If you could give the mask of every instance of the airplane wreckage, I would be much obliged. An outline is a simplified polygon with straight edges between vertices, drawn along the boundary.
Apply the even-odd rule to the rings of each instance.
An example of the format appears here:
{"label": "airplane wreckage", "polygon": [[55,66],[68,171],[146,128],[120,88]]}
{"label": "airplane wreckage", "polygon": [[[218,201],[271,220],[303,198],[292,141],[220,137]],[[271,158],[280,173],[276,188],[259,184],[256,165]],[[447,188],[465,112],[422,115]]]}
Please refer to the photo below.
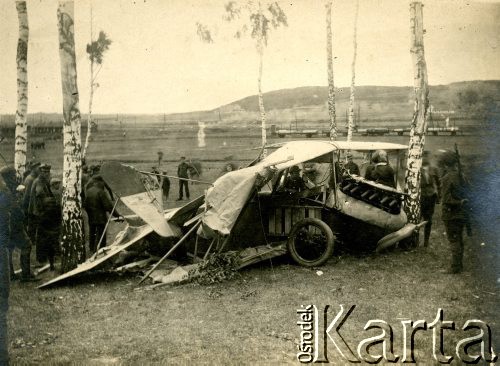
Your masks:
{"label": "airplane wreckage", "polygon": [[[156,251],[161,258],[142,278],[141,282],[148,278],[159,284],[181,282],[196,277],[200,262],[184,266],[179,266],[164,268],[164,260],[180,248],[191,253],[194,259],[205,259],[216,253],[232,252],[237,254],[237,268],[288,253],[295,262],[306,267],[320,266],[331,257],[335,246],[339,245],[379,251],[395,244],[407,237],[424,224],[415,225],[408,222],[403,207],[404,193],[391,187],[373,182],[348,172],[343,163],[347,154],[363,157],[367,161],[374,150],[385,150],[397,175],[407,149],[405,145],[377,142],[314,141],[294,141],[273,145],[278,148],[263,159],[257,159],[245,168],[229,172],[219,178],[199,197],[181,207],[163,210],[161,191],[151,184],[150,176],[129,166],[114,162],[104,163],[101,168],[101,175],[116,197],[121,201],[120,212],[125,212],[125,205],[132,214],[125,216],[127,227],[117,234],[112,244],[100,249],[89,259],[74,269],[39,286],[45,288],[88,271],[109,268],[119,271],[135,266],[150,266],[154,260],[149,258],[126,264],[126,257],[137,258],[137,254]],[[292,190],[287,181],[302,171],[300,187]]]}

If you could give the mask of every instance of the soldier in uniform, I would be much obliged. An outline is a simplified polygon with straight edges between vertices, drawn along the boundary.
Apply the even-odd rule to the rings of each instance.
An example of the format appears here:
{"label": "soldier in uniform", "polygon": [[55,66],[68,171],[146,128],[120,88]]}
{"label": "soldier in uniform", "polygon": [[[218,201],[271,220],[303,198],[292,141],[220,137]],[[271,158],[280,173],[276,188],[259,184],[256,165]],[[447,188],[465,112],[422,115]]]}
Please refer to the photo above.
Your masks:
{"label": "soldier in uniform", "polygon": [[40,173],[38,177],[33,183],[31,191],[30,208],[30,212],[34,218],[34,222],[36,226],[36,244],[37,248],[36,252],[37,262],[42,263],[49,262],[51,271],[55,270],[54,263],[54,259],[59,237],[59,232],[61,217],[61,213],[55,197],[50,187],[50,172],[51,166],[43,163],[40,167]]}
{"label": "soldier in uniform", "polygon": [[444,151],[441,155],[438,161],[439,167],[443,169],[443,175],[441,180],[442,190],[442,218],[444,222],[451,252],[451,266],[448,272],[453,274],[460,273],[463,269],[463,255],[464,249],[463,236],[463,232],[467,219],[467,214],[463,206],[468,202],[466,195],[466,190],[465,183],[460,175],[458,171],[458,163],[456,154],[450,151]]}
{"label": "soldier in uniform", "polygon": [[10,215],[8,224],[9,230],[9,254],[10,276],[12,280],[16,277],[13,268],[12,255],[12,251],[16,248],[20,249],[21,279],[22,282],[26,282],[36,280],[34,275],[31,272],[30,264],[31,244],[30,240],[27,235],[24,226],[24,213],[19,204],[16,195],[17,191],[16,172],[13,166],[2,167],[0,171],[0,175],[7,187],[7,191],[6,194],[9,194],[9,199],[10,205],[9,209]]}
{"label": "soldier in uniform", "polygon": [[176,200],[182,200],[183,198],[183,186],[186,196],[186,197],[189,201],[190,195],[188,181],[184,178],[189,178],[189,174],[188,173],[190,166],[186,161],[185,156],[181,157],[180,163],[177,170],[177,175],[180,179],[179,180],[179,198]]}
{"label": "soldier in uniform", "polygon": [[426,151],[423,155],[421,173],[421,200],[420,204],[421,212],[421,218],[427,222],[424,229],[424,247],[428,247],[432,224],[432,219],[436,203],[439,203],[441,194],[441,187],[438,169],[430,164],[431,159],[430,152]]}
{"label": "soldier in uniform", "polygon": [[120,216],[116,210],[113,211],[113,205],[109,197],[105,191],[105,186],[103,178],[99,175],[93,176],[93,183],[91,187],[87,189],[85,202],[84,203],[84,207],[88,215],[89,221],[89,248],[91,252],[96,252],[99,240],[103,237],[101,247],[106,246],[106,235],[104,231],[106,226],[107,218],[106,213],[113,213],[113,216],[119,218]]}

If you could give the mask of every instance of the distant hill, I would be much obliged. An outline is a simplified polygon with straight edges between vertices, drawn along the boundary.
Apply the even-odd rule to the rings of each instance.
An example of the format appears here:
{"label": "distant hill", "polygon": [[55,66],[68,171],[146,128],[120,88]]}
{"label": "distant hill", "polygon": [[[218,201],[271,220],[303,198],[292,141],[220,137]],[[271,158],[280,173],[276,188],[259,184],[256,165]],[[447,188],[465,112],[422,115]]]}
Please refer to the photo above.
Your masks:
{"label": "distant hill", "polygon": [[[467,81],[441,85],[430,86],[429,99],[434,111],[454,111],[453,118],[473,120],[484,118],[485,111],[492,103],[500,101],[500,80],[489,80],[485,81]],[[327,106],[327,98],[328,88],[324,86],[306,86],[289,89],[283,89],[264,93],[264,102],[268,118],[269,124],[286,125],[296,120],[310,123],[323,122],[329,118]],[[388,122],[405,123],[411,119],[414,106],[414,91],[412,86],[397,87],[393,86],[357,86],[356,91],[356,108],[364,125],[368,126]],[[257,95],[252,95],[212,110],[168,115],[167,118],[172,121],[201,121],[235,125],[246,124],[254,125],[258,124],[260,119]],[[348,108],[350,88],[336,88],[336,107],[337,115],[340,125],[345,122]],[[444,118],[443,114],[437,113],[436,118]]]}
{"label": "distant hill", "polygon": [[[256,126],[260,125],[260,119],[257,95],[253,95],[208,111],[199,111],[161,115],[126,115],[122,114],[104,115],[94,115],[100,125],[120,126],[131,125],[141,126],[150,125],[160,125],[173,128],[190,126],[195,127],[199,120],[209,124],[228,125],[239,127]],[[430,86],[429,99],[437,118],[444,119],[444,114],[438,111],[454,111],[452,120],[467,120],[469,124],[484,118],[487,109],[495,103],[500,104],[500,80],[488,80],[484,81],[467,81],[441,85]],[[294,122],[299,121],[312,126],[316,124],[323,126],[328,119],[327,98],[328,88],[324,86],[306,86],[289,89],[276,90],[264,93],[264,101],[269,125],[274,124],[285,128]],[[407,126],[412,116],[414,105],[414,92],[411,86],[396,87],[392,86],[356,86],[356,110],[359,114],[360,123],[365,127],[376,126],[389,123]],[[350,90],[348,88],[336,88],[336,108],[339,125],[344,126],[348,108]],[[28,123],[42,125],[61,124],[62,118],[61,114],[47,114],[39,113],[28,115]],[[14,115],[0,116],[0,127],[13,127]]]}

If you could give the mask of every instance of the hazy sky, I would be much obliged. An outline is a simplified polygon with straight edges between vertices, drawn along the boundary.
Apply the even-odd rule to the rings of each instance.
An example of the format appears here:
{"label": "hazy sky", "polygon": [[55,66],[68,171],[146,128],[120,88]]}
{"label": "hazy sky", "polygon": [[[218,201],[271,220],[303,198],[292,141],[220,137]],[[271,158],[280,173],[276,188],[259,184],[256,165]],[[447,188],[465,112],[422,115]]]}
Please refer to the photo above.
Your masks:
{"label": "hazy sky", "polygon": [[[254,45],[250,40],[234,40],[231,27],[222,20],[223,0],[93,0],[94,31],[104,30],[113,41],[98,79],[100,86],[94,97],[94,113],[167,113],[211,109],[257,92],[258,59]],[[500,3],[495,1],[458,1],[424,1],[425,50],[430,84],[444,84],[457,81],[481,79],[500,79]],[[323,0],[289,1],[279,3],[287,14],[289,26],[272,33],[265,53],[263,83],[264,91],[313,85],[327,85],[326,60],[325,9]],[[410,52],[409,17],[409,2],[402,0],[360,0],[358,42],[357,85],[412,85],[413,75]],[[61,112],[62,108],[56,10],[57,0],[31,0],[28,4],[30,34],[28,56],[29,112]],[[16,65],[15,60],[18,31],[17,15],[14,0],[0,0],[0,62],[2,69],[0,76],[0,113],[16,113]],[[354,0],[334,0],[333,13],[334,59],[335,86],[349,86],[351,74]],[[89,62],[84,51],[90,37],[90,0],[77,0],[75,6],[75,28],[80,108],[83,114],[88,111],[89,77]],[[195,25],[197,21],[216,27],[216,43],[206,45],[197,38]]]}

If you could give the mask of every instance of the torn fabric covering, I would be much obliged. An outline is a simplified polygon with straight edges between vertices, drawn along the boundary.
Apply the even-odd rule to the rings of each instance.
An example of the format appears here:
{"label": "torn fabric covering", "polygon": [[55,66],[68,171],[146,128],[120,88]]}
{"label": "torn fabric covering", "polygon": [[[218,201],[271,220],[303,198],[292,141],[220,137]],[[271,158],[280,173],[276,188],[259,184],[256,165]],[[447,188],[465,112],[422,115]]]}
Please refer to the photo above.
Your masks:
{"label": "torn fabric covering", "polygon": [[[256,182],[257,176],[265,174],[265,169],[261,166],[255,166],[230,172],[219,178],[207,192],[205,200],[208,209],[203,216],[202,223],[207,226],[212,230],[218,232],[223,235],[228,235],[235,223],[240,213],[242,208],[248,199]],[[204,236],[208,236],[206,232]]]}

